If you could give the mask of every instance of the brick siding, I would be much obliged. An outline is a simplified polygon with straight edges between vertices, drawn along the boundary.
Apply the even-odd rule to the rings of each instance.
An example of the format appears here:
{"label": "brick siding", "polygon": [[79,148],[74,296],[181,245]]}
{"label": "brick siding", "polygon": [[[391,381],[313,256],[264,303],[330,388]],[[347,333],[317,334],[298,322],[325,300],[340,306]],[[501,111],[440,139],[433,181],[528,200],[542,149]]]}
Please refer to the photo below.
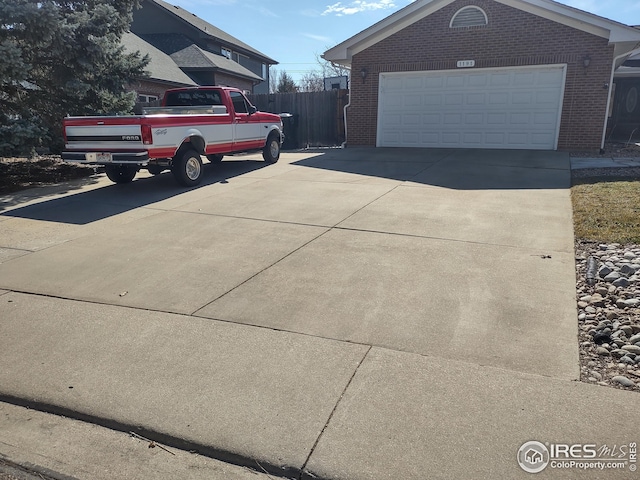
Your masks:
{"label": "brick siding", "polygon": [[[490,0],[458,0],[354,56],[352,63],[353,78],[351,84],[352,101],[348,113],[348,145],[376,146],[379,72],[442,70],[455,70],[457,60],[475,59],[475,68],[555,64],[567,64],[567,73],[559,139],[559,150],[571,149],[592,151],[600,148],[605,118],[608,91],[604,86],[610,79],[613,51],[607,40]],[[450,20],[459,9],[468,5],[476,5],[484,10],[490,20],[487,26],[449,29]],[[364,83],[358,74],[363,67],[369,71]],[[584,69],[583,58],[588,54],[591,59],[589,67]]]}
{"label": "brick siding", "polygon": [[243,90],[248,90],[249,92],[253,92],[253,84],[251,81],[242,79],[229,75],[222,73],[215,72],[215,79],[216,85],[227,86],[237,88]]}
{"label": "brick siding", "polygon": [[138,94],[149,95],[156,95],[159,99],[163,97],[165,91],[170,88],[176,88],[166,83],[156,83],[152,81],[142,80],[131,86]]}

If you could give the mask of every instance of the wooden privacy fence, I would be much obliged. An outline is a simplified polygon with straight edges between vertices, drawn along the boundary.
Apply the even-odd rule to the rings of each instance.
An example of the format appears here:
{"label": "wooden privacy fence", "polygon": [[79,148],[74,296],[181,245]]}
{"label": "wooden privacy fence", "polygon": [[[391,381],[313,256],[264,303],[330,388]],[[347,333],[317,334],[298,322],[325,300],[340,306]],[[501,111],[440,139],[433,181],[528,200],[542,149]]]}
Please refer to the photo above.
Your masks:
{"label": "wooden privacy fence", "polygon": [[343,108],[348,102],[348,90],[332,90],[328,91],[248,95],[249,99],[259,110],[276,114],[289,113],[293,117],[283,118],[285,137],[284,149],[291,149],[325,146],[334,146],[342,144],[345,140],[345,134]]}

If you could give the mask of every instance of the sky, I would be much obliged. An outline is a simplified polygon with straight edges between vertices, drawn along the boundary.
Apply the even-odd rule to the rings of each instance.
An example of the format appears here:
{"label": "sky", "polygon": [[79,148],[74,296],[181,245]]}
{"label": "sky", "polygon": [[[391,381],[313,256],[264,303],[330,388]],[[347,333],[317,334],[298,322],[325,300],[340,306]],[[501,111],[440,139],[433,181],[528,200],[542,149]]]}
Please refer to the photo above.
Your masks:
{"label": "sky", "polygon": [[[413,0],[346,0],[337,2],[331,0],[222,0],[164,0],[183,8],[230,34],[280,63],[275,68],[279,71],[284,70],[297,81],[306,73],[320,68],[317,59],[320,54],[410,4]],[[562,0],[561,3],[629,25],[640,25],[640,0]]]}

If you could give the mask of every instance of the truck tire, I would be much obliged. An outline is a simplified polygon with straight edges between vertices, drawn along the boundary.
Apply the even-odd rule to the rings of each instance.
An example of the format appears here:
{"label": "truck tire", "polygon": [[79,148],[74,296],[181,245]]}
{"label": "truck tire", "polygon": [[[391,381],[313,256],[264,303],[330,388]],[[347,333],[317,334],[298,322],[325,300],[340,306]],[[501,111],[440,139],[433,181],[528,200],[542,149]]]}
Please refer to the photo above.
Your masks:
{"label": "truck tire", "polygon": [[147,168],[148,172],[153,175],[158,175],[162,173],[166,168],[162,166],[158,165],[148,165]]}
{"label": "truck tire", "polygon": [[108,178],[115,183],[119,184],[123,184],[130,183],[134,178],[138,170],[138,167],[133,165],[119,165],[105,165],[105,171]]}
{"label": "truck tire", "polygon": [[203,169],[202,160],[199,153],[192,149],[188,149],[174,157],[172,168],[172,172],[177,182],[184,186],[189,187],[198,185],[201,181],[203,177]]}
{"label": "truck tire", "polygon": [[263,149],[263,158],[266,162],[271,163],[275,163],[278,161],[280,154],[280,136],[276,133],[271,133],[268,138],[264,148]]}
{"label": "truck tire", "polygon": [[223,154],[209,154],[211,155],[207,155],[207,160],[208,158],[209,162],[213,164],[221,162],[224,156]]}

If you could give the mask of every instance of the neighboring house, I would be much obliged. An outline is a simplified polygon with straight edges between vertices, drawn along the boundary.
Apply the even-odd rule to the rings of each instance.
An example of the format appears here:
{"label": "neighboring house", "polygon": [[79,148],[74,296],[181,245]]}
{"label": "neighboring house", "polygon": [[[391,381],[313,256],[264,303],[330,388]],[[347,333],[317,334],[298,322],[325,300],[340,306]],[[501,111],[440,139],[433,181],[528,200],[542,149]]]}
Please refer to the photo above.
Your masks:
{"label": "neighboring house", "polygon": [[128,32],[123,35],[122,43],[128,52],[134,52],[139,51],[142,56],[148,55],[150,60],[145,70],[150,74],[148,78],[141,79],[135,84],[130,86],[138,93],[138,102],[143,103],[149,103],[158,100],[168,88],[191,86],[196,86],[195,82],[174,63],[170,56],[151,45],[133,33]]}
{"label": "neighboring house", "polygon": [[351,104],[347,114],[347,145],[414,147],[599,150],[603,145],[613,73],[640,44],[640,30],[549,0],[417,0],[408,6],[326,52],[325,59],[351,68]]}
{"label": "neighboring house", "polygon": [[615,84],[615,96],[610,111],[611,115],[608,126],[608,138],[614,140],[623,142],[640,143],[640,53],[631,57],[616,71],[614,80]]}
{"label": "neighboring house", "polygon": [[[277,62],[223,31],[182,8],[160,0],[142,0],[140,9],[135,11],[130,29],[137,37],[168,56],[172,62],[197,85],[222,85],[231,86],[255,93],[268,93],[269,79],[269,66]],[[150,70],[151,75],[155,77],[155,72]]]}

